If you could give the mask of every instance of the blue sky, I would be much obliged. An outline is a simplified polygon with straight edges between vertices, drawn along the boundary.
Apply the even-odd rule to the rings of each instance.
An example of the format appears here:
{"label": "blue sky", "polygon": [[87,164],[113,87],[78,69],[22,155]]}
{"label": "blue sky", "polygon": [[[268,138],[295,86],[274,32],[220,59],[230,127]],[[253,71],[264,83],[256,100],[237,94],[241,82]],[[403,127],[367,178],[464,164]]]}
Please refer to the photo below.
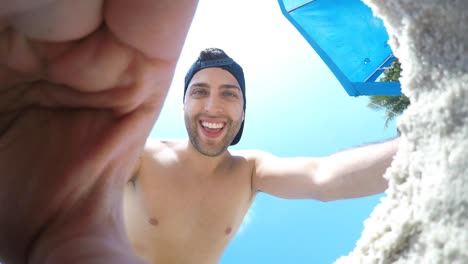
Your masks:
{"label": "blue sky", "polygon": [[[279,156],[323,156],[355,146],[387,139],[396,136],[395,122],[390,123],[388,129],[384,127],[385,120],[382,113],[367,108],[367,97],[349,97],[343,88],[310,46],[281,13],[278,3],[274,0],[201,0],[176,70],[172,86],[159,119],[151,133],[151,138],[186,138],[186,131],[184,127],[182,107],[183,78],[187,70],[197,57],[200,50],[209,47],[220,47],[243,66],[246,77],[247,106],[245,127],[242,139],[234,149],[261,149]],[[241,229],[224,254],[220,264],[259,263],[280,264],[331,263],[342,255],[348,254],[353,248],[363,228],[363,223],[379,200],[382,195],[364,198],[323,203],[310,200],[285,200],[260,193],[249,211]]]}

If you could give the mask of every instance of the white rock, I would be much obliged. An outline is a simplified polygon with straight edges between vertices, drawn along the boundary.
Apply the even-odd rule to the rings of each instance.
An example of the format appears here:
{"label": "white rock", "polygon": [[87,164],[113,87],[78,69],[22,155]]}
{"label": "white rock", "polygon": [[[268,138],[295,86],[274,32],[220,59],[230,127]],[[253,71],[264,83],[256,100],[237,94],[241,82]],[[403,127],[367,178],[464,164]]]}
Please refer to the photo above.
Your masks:
{"label": "white rock", "polygon": [[402,136],[399,150],[391,167],[385,175],[389,180],[389,188],[386,196],[365,222],[365,228],[354,250],[348,256],[340,258],[336,263],[381,263],[468,264],[468,5],[467,0],[393,0],[389,1],[375,0],[364,0],[373,10],[375,14],[383,19],[390,36],[390,45],[401,62],[403,71],[401,81],[404,93],[410,97],[411,105],[398,121]]}

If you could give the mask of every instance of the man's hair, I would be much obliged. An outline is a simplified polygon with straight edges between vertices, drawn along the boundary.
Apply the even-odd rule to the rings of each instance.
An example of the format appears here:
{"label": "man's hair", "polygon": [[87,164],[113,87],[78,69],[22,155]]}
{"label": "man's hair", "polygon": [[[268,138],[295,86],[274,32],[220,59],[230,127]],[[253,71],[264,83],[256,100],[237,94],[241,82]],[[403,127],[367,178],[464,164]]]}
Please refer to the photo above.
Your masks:
{"label": "man's hair", "polygon": [[206,49],[201,51],[199,55],[199,59],[202,61],[205,61],[219,59],[227,58],[228,57],[226,53],[222,50],[218,48],[206,48]]}
{"label": "man's hair", "polygon": [[[238,64],[231,58],[222,50],[218,48],[208,48],[201,51],[198,58],[190,68],[185,77],[184,94],[184,99],[186,94],[188,86],[191,80],[196,73],[200,70],[207,68],[221,68],[231,73],[235,77],[239,84],[241,89],[244,103],[243,106],[244,113],[246,108],[245,81],[244,75],[242,67]],[[241,126],[238,133],[230,145],[234,145],[239,142],[242,135],[245,119],[241,124]]]}

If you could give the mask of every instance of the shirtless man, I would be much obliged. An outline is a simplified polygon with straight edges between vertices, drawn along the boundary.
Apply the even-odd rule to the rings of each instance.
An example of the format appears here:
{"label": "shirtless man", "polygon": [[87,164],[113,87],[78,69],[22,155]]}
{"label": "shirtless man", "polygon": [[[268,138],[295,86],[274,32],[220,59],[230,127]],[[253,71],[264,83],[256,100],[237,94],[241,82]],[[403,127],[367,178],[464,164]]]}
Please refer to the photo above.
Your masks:
{"label": "shirtless man", "polygon": [[171,81],[178,58],[196,7],[196,0],[108,0],[85,0],[73,1],[51,0],[0,0],[0,262],[8,264],[77,263],[142,263],[135,255],[126,237],[121,208],[124,189],[151,129],[159,114]]}
{"label": "shirtless man", "polygon": [[289,199],[300,199],[307,198],[327,201],[365,196],[383,192],[388,184],[382,176],[390,165],[397,148],[398,140],[361,147],[320,158],[309,157],[281,158],[262,151],[228,151],[228,147],[238,142],[242,135],[246,105],[245,84],[242,68],[220,49],[208,49],[201,52],[200,56],[187,73],[185,80],[184,105],[185,122],[190,140],[158,141],[148,141],[136,170],[126,188],[124,202],[124,216],[129,238],[137,253],[150,263],[181,264],[201,263],[214,264],[218,262],[224,250],[235,234],[256,194],[262,192]]}

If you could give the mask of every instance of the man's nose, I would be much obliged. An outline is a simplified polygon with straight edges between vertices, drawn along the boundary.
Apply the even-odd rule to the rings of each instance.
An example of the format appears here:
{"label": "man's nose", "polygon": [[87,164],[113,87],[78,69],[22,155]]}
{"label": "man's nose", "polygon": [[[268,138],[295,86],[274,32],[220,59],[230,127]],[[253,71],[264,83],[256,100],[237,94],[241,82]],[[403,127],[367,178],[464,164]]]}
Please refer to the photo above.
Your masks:
{"label": "man's nose", "polygon": [[223,112],[222,104],[221,100],[215,96],[210,96],[206,101],[205,103],[204,110],[206,113],[213,114],[219,114]]}

